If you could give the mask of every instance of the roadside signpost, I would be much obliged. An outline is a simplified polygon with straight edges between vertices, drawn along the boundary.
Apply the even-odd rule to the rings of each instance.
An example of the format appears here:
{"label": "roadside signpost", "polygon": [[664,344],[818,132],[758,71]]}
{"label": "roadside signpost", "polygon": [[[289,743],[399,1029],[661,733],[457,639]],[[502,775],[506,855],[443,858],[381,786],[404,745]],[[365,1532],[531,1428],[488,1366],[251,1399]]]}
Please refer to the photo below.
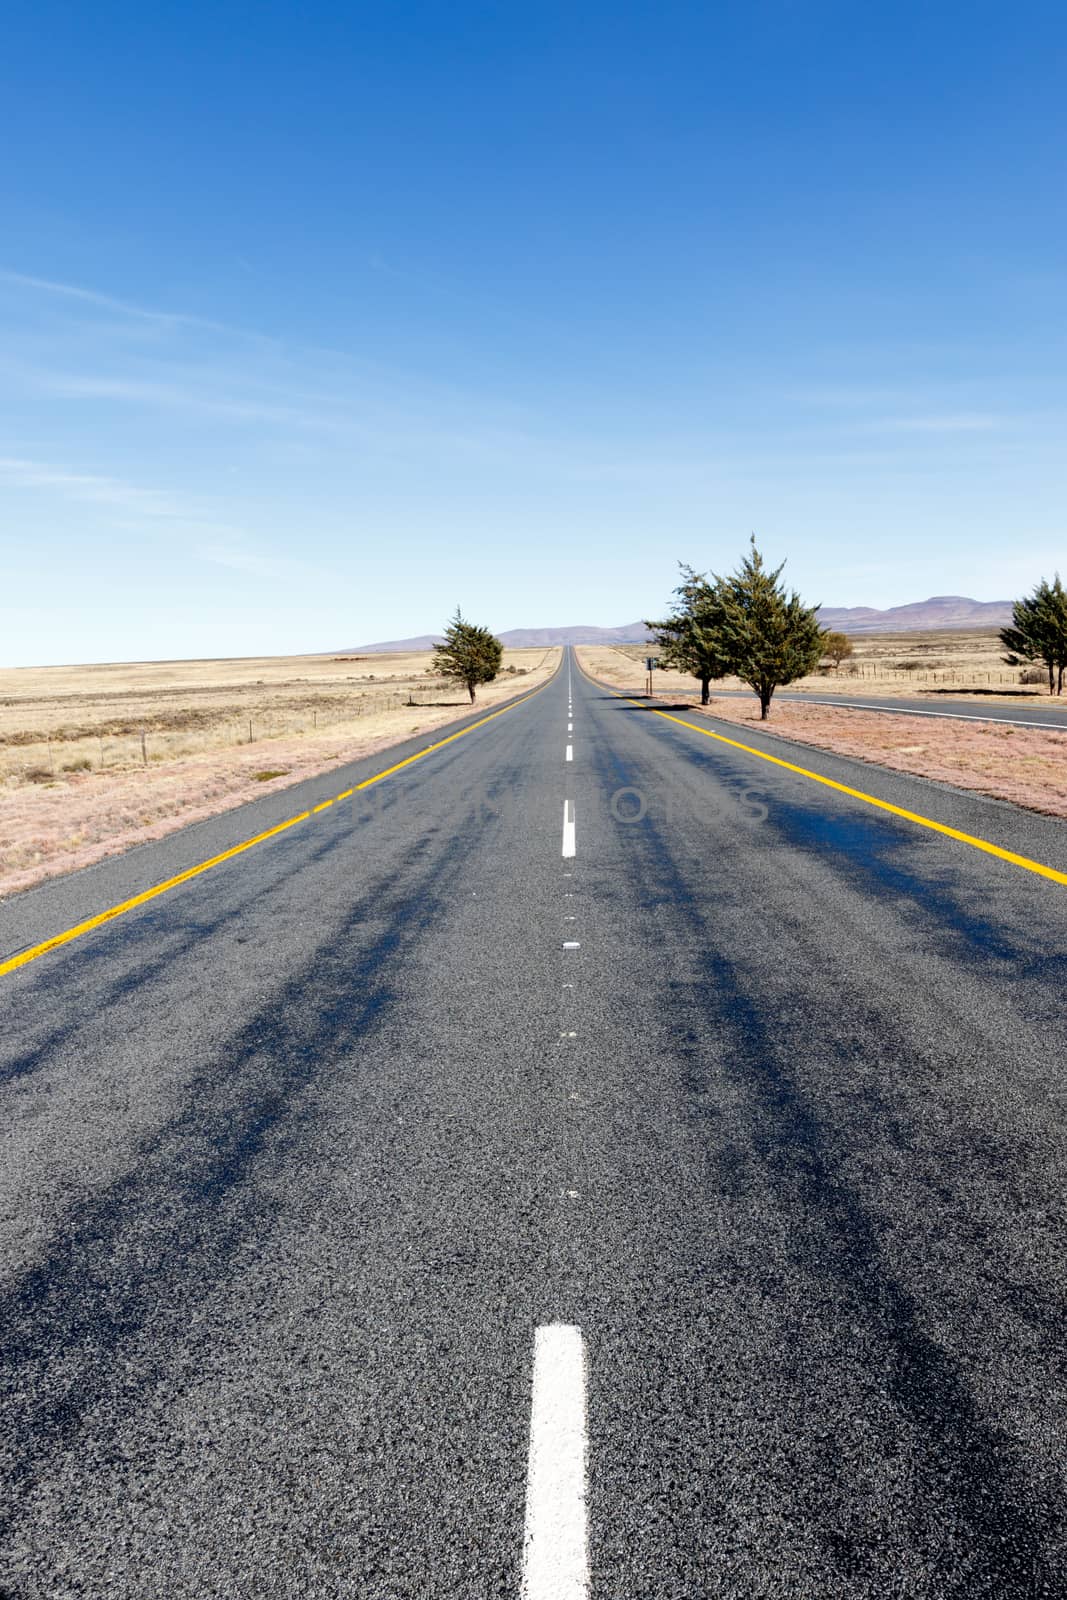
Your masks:
{"label": "roadside signpost", "polygon": [[654,669],[660,666],[659,658],[650,655],[646,659],[647,683],[647,695],[650,699],[652,695],[652,674]]}

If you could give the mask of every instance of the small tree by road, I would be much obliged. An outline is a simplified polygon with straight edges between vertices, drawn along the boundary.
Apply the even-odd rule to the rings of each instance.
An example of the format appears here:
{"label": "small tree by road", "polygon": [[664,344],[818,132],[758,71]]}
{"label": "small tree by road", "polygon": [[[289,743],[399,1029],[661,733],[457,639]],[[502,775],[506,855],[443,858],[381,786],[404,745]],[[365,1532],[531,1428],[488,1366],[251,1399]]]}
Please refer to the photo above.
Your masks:
{"label": "small tree by road", "polygon": [[1000,639],[1007,652],[1003,659],[1008,665],[1019,666],[1026,662],[1042,662],[1046,670],[1050,694],[1062,694],[1064,673],[1067,668],[1067,594],[1057,573],[1052,583],[1042,579],[1031,594],[1015,602],[1013,606],[1013,626],[1001,630]]}
{"label": "small tree by road", "polygon": [[729,675],[733,667],[725,653],[719,628],[720,605],[717,587],[684,563],[679,563],[682,580],[675,590],[670,617],[662,621],[646,620],[645,625],[652,632],[663,662],[697,678],[701,685],[701,704],[708,704],[710,682]]}
{"label": "small tree by road", "polygon": [[836,672],[845,660],[850,659],[854,653],[854,647],[847,635],[840,631],[826,630],[822,636],[822,659],[829,661]]}
{"label": "small tree by road", "polygon": [[824,643],[815,608],[804,604],[796,592],[788,593],[779,581],[784,563],[772,571],[766,567],[752,535],[749,551],[737,572],[726,579],[715,579],[719,598],[719,634],[724,654],[739,678],[755,690],[760,702],[761,718],[766,721],[774,690],[810,673],[822,658]]}
{"label": "small tree by road", "polygon": [[467,688],[471,703],[475,702],[477,685],[493,681],[499,673],[503,650],[502,642],[487,629],[468,622],[458,607],[455,615],[447,625],[443,643],[434,645],[435,658],[434,669],[439,676],[461,683]]}

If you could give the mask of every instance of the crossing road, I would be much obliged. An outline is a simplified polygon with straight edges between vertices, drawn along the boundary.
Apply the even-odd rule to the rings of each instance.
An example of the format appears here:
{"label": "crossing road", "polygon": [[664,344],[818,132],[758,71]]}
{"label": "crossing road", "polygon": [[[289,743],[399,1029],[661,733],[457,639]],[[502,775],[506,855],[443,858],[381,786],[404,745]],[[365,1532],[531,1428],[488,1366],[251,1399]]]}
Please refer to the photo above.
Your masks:
{"label": "crossing road", "polygon": [[428,750],[416,740],[0,906],[4,1160],[0,1170],[0,1596],[193,1600],[212,1596],[693,1600],[697,1597],[1013,1597],[1064,1596],[1067,1299],[1065,1215],[1067,832],[1054,820],[609,693],[567,657],[549,685],[493,717],[474,714]]}
{"label": "crossing road", "polygon": [[[830,705],[856,710],[877,710],[919,718],[942,718],[1036,728],[1062,732],[1067,731],[1067,701],[1034,697],[1029,705],[1008,697],[991,696],[984,704],[980,699],[954,699],[931,694],[923,699],[862,696],[849,697],[847,693],[831,694],[778,690],[774,700],[789,700],[817,705]],[[715,687],[712,698],[752,698],[751,690],[726,690]]]}

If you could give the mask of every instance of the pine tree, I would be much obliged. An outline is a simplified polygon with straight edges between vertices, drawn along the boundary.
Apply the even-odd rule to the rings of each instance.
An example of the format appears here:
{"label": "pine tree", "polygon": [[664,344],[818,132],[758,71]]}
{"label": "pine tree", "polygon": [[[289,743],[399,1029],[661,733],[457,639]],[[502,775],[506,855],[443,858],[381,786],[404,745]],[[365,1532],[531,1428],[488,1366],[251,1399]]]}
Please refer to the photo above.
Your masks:
{"label": "pine tree", "polygon": [[463,683],[468,691],[471,703],[475,701],[477,685],[495,680],[499,672],[503,650],[502,643],[487,629],[468,622],[458,607],[455,615],[447,625],[443,643],[434,645],[436,671],[438,675]]}
{"label": "pine tree", "polygon": [[778,580],[785,564],[770,572],[766,567],[752,535],[749,552],[738,571],[726,579],[716,579],[719,599],[719,635],[724,653],[734,671],[759,697],[762,720],[766,720],[774,690],[808,674],[818,664],[823,652],[823,638],[814,607],[806,606],[795,591],[789,595]]}
{"label": "pine tree", "polygon": [[1000,631],[1000,640],[1009,653],[1003,658],[1010,666],[1018,666],[1027,661],[1042,661],[1047,671],[1050,694],[1062,694],[1064,673],[1067,668],[1067,595],[1057,572],[1052,583],[1042,579],[1031,594],[1015,602],[1013,606],[1013,626]]}
{"label": "pine tree", "polygon": [[710,682],[728,675],[732,669],[724,650],[720,630],[721,610],[717,587],[684,563],[679,563],[682,581],[675,590],[670,617],[662,621],[646,620],[645,625],[651,631],[664,662],[699,679],[701,686],[701,704],[708,704]]}

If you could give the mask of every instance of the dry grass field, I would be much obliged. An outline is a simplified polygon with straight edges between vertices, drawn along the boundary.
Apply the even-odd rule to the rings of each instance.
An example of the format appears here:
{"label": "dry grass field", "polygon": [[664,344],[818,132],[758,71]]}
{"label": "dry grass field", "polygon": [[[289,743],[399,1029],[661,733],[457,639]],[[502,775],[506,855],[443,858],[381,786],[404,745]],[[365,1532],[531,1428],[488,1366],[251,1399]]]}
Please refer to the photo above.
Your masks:
{"label": "dry grass field", "polygon": [[[838,670],[825,669],[790,686],[791,690],[820,692],[847,691],[849,698],[863,695],[936,696],[940,694],[1007,697],[1048,695],[1043,673],[1035,684],[1025,681],[1034,669],[1010,668],[1003,661],[1004,652],[994,631],[855,635],[853,657]],[[631,680],[632,667],[642,668],[651,647],[627,645],[612,647],[581,647],[592,663],[595,657],[599,676]],[[657,681],[665,692],[693,691],[693,680],[683,674],[657,673]],[[736,680],[725,680],[722,687],[743,688]]]}
{"label": "dry grass field", "polygon": [[[287,785],[458,718],[470,709],[466,692],[433,676],[431,652],[360,657],[285,657],[236,660],[110,664],[0,670],[0,897],[244,802],[271,784]],[[499,680],[479,691],[477,706],[491,707],[512,694],[544,682],[559,661],[558,649],[506,650]]]}
{"label": "dry grass field", "polygon": [[[762,723],[756,696],[715,698],[713,685],[712,704],[705,710],[693,704],[692,712],[737,724],[742,740],[746,729],[773,734],[1010,801],[1048,815],[1067,817],[1067,707],[1064,714],[1064,732],[934,719],[914,719],[880,712],[779,700],[772,702],[770,721]],[[641,694],[644,682],[643,661],[602,647],[580,647],[577,653],[582,666],[595,677],[618,688]],[[676,673],[655,673],[656,697],[665,702],[694,694],[694,681]]]}

